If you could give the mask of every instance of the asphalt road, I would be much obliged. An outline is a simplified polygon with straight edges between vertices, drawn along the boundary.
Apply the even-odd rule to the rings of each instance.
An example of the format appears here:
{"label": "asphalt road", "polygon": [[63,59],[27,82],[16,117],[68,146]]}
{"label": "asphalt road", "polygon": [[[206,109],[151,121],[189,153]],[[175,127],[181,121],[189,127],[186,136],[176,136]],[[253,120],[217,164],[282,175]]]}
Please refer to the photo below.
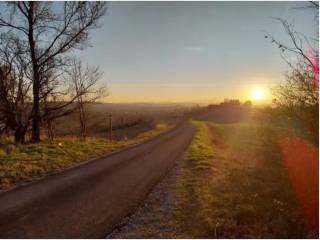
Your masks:
{"label": "asphalt road", "polygon": [[188,122],[184,122],[174,129],[147,142],[94,160],[39,181],[0,194],[0,238],[101,238],[106,236],[122,219],[133,211],[144,199],[154,186],[166,173],[173,165],[175,160],[180,158],[192,139],[194,129]]}

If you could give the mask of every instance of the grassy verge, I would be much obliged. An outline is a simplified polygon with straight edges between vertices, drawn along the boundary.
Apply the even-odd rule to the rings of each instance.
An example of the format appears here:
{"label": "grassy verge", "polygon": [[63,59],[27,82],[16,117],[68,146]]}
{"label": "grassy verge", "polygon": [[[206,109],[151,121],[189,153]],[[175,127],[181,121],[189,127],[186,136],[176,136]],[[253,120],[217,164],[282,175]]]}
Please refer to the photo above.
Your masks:
{"label": "grassy verge", "polygon": [[280,150],[276,142],[275,132],[268,128],[263,128],[253,124],[217,124],[202,122],[192,122],[198,130],[186,154],[180,174],[177,179],[176,202],[174,213],[174,220],[182,238],[301,238],[310,237],[306,231],[302,216],[291,188],[281,157]]}
{"label": "grassy verge", "polygon": [[0,190],[4,190],[20,183],[26,182],[40,178],[52,173],[62,170],[66,168],[100,155],[127,147],[131,145],[143,142],[173,127],[165,124],[157,124],[153,130],[142,133],[133,139],[111,142],[102,138],[90,138],[85,141],[80,141],[76,138],[65,137],[56,139],[52,142],[45,141],[39,144],[28,144],[15,146],[10,139],[2,139],[0,142]]}

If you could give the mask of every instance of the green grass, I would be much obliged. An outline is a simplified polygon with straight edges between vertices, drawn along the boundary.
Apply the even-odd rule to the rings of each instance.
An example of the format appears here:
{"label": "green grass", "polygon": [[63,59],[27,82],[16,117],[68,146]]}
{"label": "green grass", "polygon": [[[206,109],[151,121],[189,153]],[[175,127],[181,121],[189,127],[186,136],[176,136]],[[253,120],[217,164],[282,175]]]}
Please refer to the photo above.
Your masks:
{"label": "green grass", "polygon": [[212,161],[211,160],[215,155],[215,153],[211,145],[211,142],[208,129],[206,125],[198,121],[194,121],[193,124],[196,127],[197,131],[186,153],[186,158],[188,162],[188,164],[191,164],[193,169],[206,169],[212,165]]}
{"label": "green grass", "polygon": [[14,145],[11,139],[7,138],[2,138],[0,142],[0,190],[5,190],[17,184],[41,178],[49,174],[60,171],[68,167],[73,166],[89,159],[95,157],[136,144],[143,142],[169,129],[171,126],[164,124],[157,124],[153,130],[142,133],[132,139],[112,142],[102,138],[89,138],[85,141],[81,141],[76,138],[67,137],[55,139],[53,142],[45,141],[39,144]]}
{"label": "green grass", "polygon": [[177,237],[182,238],[300,238],[311,237],[305,229],[302,215],[295,198],[282,162],[280,151],[276,139],[276,132],[269,128],[262,127],[257,124],[248,123],[236,124],[217,124],[206,122],[192,122],[197,129],[196,134],[188,150],[182,165],[181,173],[177,176],[176,205],[173,216],[179,233]]}

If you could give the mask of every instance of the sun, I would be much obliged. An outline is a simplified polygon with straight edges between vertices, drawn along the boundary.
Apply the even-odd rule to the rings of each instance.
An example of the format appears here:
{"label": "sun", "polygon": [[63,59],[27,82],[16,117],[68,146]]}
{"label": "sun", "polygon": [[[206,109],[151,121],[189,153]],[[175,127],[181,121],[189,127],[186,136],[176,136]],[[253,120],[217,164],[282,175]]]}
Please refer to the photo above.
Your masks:
{"label": "sun", "polygon": [[254,88],[251,92],[251,96],[252,100],[258,101],[260,100],[264,100],[266,97],[266,91],[265,89],[260,87],[258,87]]}

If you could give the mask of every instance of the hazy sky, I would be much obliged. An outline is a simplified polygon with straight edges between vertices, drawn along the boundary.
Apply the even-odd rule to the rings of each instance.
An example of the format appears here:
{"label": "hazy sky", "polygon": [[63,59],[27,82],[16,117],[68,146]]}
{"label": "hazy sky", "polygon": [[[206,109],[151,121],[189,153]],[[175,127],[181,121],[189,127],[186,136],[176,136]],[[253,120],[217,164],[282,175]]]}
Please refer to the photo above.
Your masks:
{"label": "hazy sky", "polygon": [[105,100],[109,102],[179,102],[194,101],[199,102],[218,101],[227,98],[237,98],[244,100],[249,98],[251,89],[256,86],[270,87],[279,82],[283,79],[283,73],[287,67],[281,58],[279,50],[264,37],[264,30],[270,33],[278,39],[286,41],[286,36],[280,23],[272,18],[279,17],[294,20],[296,29],[308,35],[312,35],[317,28],[314,22],[312,11],[293,8],[302,4],[298,2],[109,2],[107,14],[102,19],[102,28],[94,31],[91,36],[92,47],[81,53],[81,57],[91,65],[99,65],[104,72],[104,77],[103,81],[107,83],[110,94]]}

